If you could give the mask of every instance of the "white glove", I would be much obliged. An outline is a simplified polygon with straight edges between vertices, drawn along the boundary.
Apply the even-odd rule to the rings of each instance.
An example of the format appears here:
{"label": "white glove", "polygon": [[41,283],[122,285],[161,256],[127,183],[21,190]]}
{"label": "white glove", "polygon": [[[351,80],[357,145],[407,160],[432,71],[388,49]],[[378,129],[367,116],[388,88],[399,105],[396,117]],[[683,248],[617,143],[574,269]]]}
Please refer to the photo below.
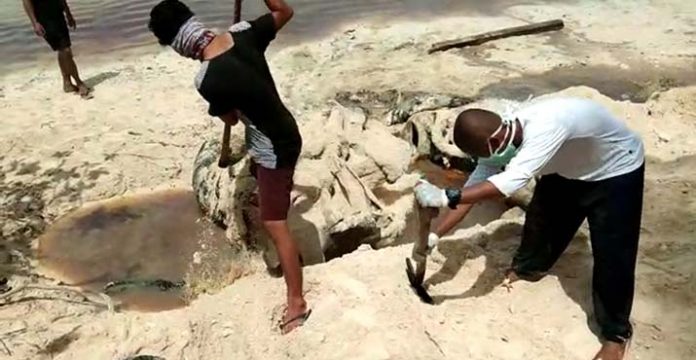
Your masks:
{"label": "white glove", "polygon": [[440,239],[439,236],[434,233],[430,233],[428,236],[427,247],[427,252],[429,255],[432,251],[437,245]]}
{"label": "white glove", "polygon": [[445,190],[441,189],[437,186],[433,185],[425,180],[420,180],[418,184],[415,188],[415,192],[416,198],[421,206],[425,207],[436,208],[444,207],[448,206],[449,201],[446,194]]}

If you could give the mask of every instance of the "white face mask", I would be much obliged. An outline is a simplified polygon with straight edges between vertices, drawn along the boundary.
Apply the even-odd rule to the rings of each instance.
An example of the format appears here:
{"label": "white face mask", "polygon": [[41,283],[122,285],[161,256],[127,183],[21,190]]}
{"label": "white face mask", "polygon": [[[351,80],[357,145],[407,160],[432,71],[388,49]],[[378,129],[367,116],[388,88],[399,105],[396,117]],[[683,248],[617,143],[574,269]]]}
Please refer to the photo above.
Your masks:
{"label": "white face mask", "polygon": [[490,136],[493,137],[505,127],[506,131],[504,139],[507,138],[507,145],[504,147],[505,141],[496,149],[492,149],[489,140],[488,144],[490,155],[488,158],[480,158],[479,162],[492,167],[497,167],[501,168],[507,165],[517,154],[518,150],[514,143],[515,136],[517,131],[517,122],[513,120],[514,121],[508,122],[504,121],[496,131]]}

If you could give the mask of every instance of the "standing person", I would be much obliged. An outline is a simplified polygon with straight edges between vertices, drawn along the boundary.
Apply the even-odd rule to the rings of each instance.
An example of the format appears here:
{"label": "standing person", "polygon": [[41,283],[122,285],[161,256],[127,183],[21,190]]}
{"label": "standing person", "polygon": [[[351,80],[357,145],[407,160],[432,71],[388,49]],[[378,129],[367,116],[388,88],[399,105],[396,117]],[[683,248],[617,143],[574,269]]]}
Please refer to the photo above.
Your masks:
{"label": "standing person", "polygon": [[640,231],[644,178],[644,151],[641,139],[603,107],[589,100],[569,98],[551,98],[533,103],[522,108],[511,118],[503,119],[495,113],[479,109],[469,109],[459,114],[454,127],[454,142],[462,150],[479,158],[479,163],[463,189],[440,189],[426,182],[419,184],[415,191],[421,205],[429,207],[449,207],[453,209],[429,238],[429,246],[436,246],[438,240],[464,218],[474,204],[481,200],[509,196],[526,185],[534,176],[541,175],[527,213],[520,246],[507,273],[506,284],[518,279],[537,280],[551,268],[566,248],[583,221],[588,218],[594,262],[592,291],[595,315],[605,341],[594,359],[621,360],[633,330],[629,321],[634,295],[634,276]]}
{"label": "standing person", "polygon": [[295,166],[301,152],[302,140],[295,120],[281,100],[268,66],[264,53],[276,34],[293,17],[293,9],[282,0],[264,0],[270,12],[252,21],[236,23],[226,32],[216,34],[197,21],[192,11],[179,0],[164,0],[153,8],[150,15],[149,27],[162,45],[169,45],[181,55],[201,62],[201,68],[194,82],[200,94],[209,104],[209,114],[220,118],[224,122],[234,126],[237,122],[237,110],[242,113],[241,120],[246,128],[246,145],[252,160],[251,172],[258,181],[260,216],[276,247],[287,288],[287,309],[280,329],[284,334],[303,324],[310,314],[303,296],[302,283],[302,272],[298,248],[291,235],[287,222]]}
{"label": "standing person", "polygon": [[31,22],[36,35],[44,38],[51,48],[53,50],[57,52],[58,62],[63,80],[63,88],[66,93],[78,93],[84,98],[90,98],[91,89],[80,79],[71,49],[71,42],[69,34],[68,25],[72,30],[76,30],[76,22],[71,12],[66,0],[23,0],[24,8]]}

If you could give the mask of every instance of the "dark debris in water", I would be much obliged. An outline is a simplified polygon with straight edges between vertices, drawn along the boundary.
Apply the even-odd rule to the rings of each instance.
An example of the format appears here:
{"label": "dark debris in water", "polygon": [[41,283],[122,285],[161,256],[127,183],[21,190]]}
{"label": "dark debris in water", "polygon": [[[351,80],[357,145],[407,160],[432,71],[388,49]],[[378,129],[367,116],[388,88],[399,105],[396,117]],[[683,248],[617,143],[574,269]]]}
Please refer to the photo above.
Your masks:
{"label": "dark debris in water", "polygon": [[81,228],[83,233],[97,229],[104,229],[117,224],[125,223],[131,220],[139,219],[143,216],[136,212],[126,208],[110,209],[105,207],[96,209],[88,215],[76,221],[76,227]]}
{"label": "dark debris in water", "polygon": [[104,286],[104,293],[111,294],[132,290],[155,289],[163,292],[182,288],[186,285],[184,281],[175,281],[177,282],[161,279],[156,279],[154,280],[127,280],[110,282]]}

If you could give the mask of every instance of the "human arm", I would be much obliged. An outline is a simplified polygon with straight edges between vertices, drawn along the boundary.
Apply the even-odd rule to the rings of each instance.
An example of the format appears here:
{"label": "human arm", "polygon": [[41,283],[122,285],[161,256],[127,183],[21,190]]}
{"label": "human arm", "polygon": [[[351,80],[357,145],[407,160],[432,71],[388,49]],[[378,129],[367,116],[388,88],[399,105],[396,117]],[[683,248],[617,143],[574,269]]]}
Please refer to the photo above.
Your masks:
{"label": "human arm", "polygon": [[33,28],[36,35],[42,37],[45,35],[45,31],[43,27],[37,20],[35,14],[33,5],[31,0],[23,0],[23,6],[27,15],[31,22]]}
{"label": "human arm", "polygon": [[[483,200],[500,196],[501,194],[495,186],[488,181],[484,181],[471,186],[466,186],[454,196],[457,196],[460,202],[456,207],[448,212],[437,227],[428,237],[428,248],[431,249],[437,246],[440,238],[450,232],[457,224],[463,220],[477,202]],[[422,181],[415,189],[417,199],[420,205],[424,207],[436,208],[443,207],[450,205],[453,201],[451,190],[444,190],[424,181]]]}
{"label": "human arm", "polygon": [[253,32],[255,40],[255,44],[258,50],[265,52],[271,41],[275,39],[277,33],[290,19],[293,15],[293,9],[283,0],[264,0],[270,12],[256,19],[249,22]]}
{"label": "human arm", "polygon": [[67,21],[68,26],[73,30],[77,29],[76,28],[76,22],[70,10],[67,0],[61,0],[61,5],[62,3],[64,13]]}
{"label": "human arm", "polygon": [[278,31],[284,27],[290,20],[294,16],[294,11],[292,7],[287,4],[284,0],[264,0],[265,4],[271,12],[272,18],[273,16],[275,26],[275,30]]}
{"label": "human arm", "polygon": [[[460,204],[454,209],[447,212],[442,220],[433,232],[439,237],[442,237],[451,231],[457,224],[463,220],[473,207],[473,204]],[[479,184],[485,181],[490,177],[500,172],[500,169],[483,163],[479,163],[469,176],[464,188]]]}
{"label": "human arm", "polygon": [[442,221],[441,221],[433,232],[439,237],[445,236],[447,234],[458,224],[463,220],[473,207],[473,204],[461,204],[455,209],[448,211],[445,215]]}
{"label": "human arm", "polygon": [[508,197],[524,186],[545,167],[569,137],[568,132],[562,126],[550,125],[545,128],[537,131],[524,142],[519,152],[506,167],[505,171],[489,177],[484,181],[471,186],[466,186],[460,190],[453,189],[443,190],[426,182],[418,185],[416,189],[416,194],[422,206],[433,207],[442,207],[454,204],[474,204],[480,201],[504,196]]}

